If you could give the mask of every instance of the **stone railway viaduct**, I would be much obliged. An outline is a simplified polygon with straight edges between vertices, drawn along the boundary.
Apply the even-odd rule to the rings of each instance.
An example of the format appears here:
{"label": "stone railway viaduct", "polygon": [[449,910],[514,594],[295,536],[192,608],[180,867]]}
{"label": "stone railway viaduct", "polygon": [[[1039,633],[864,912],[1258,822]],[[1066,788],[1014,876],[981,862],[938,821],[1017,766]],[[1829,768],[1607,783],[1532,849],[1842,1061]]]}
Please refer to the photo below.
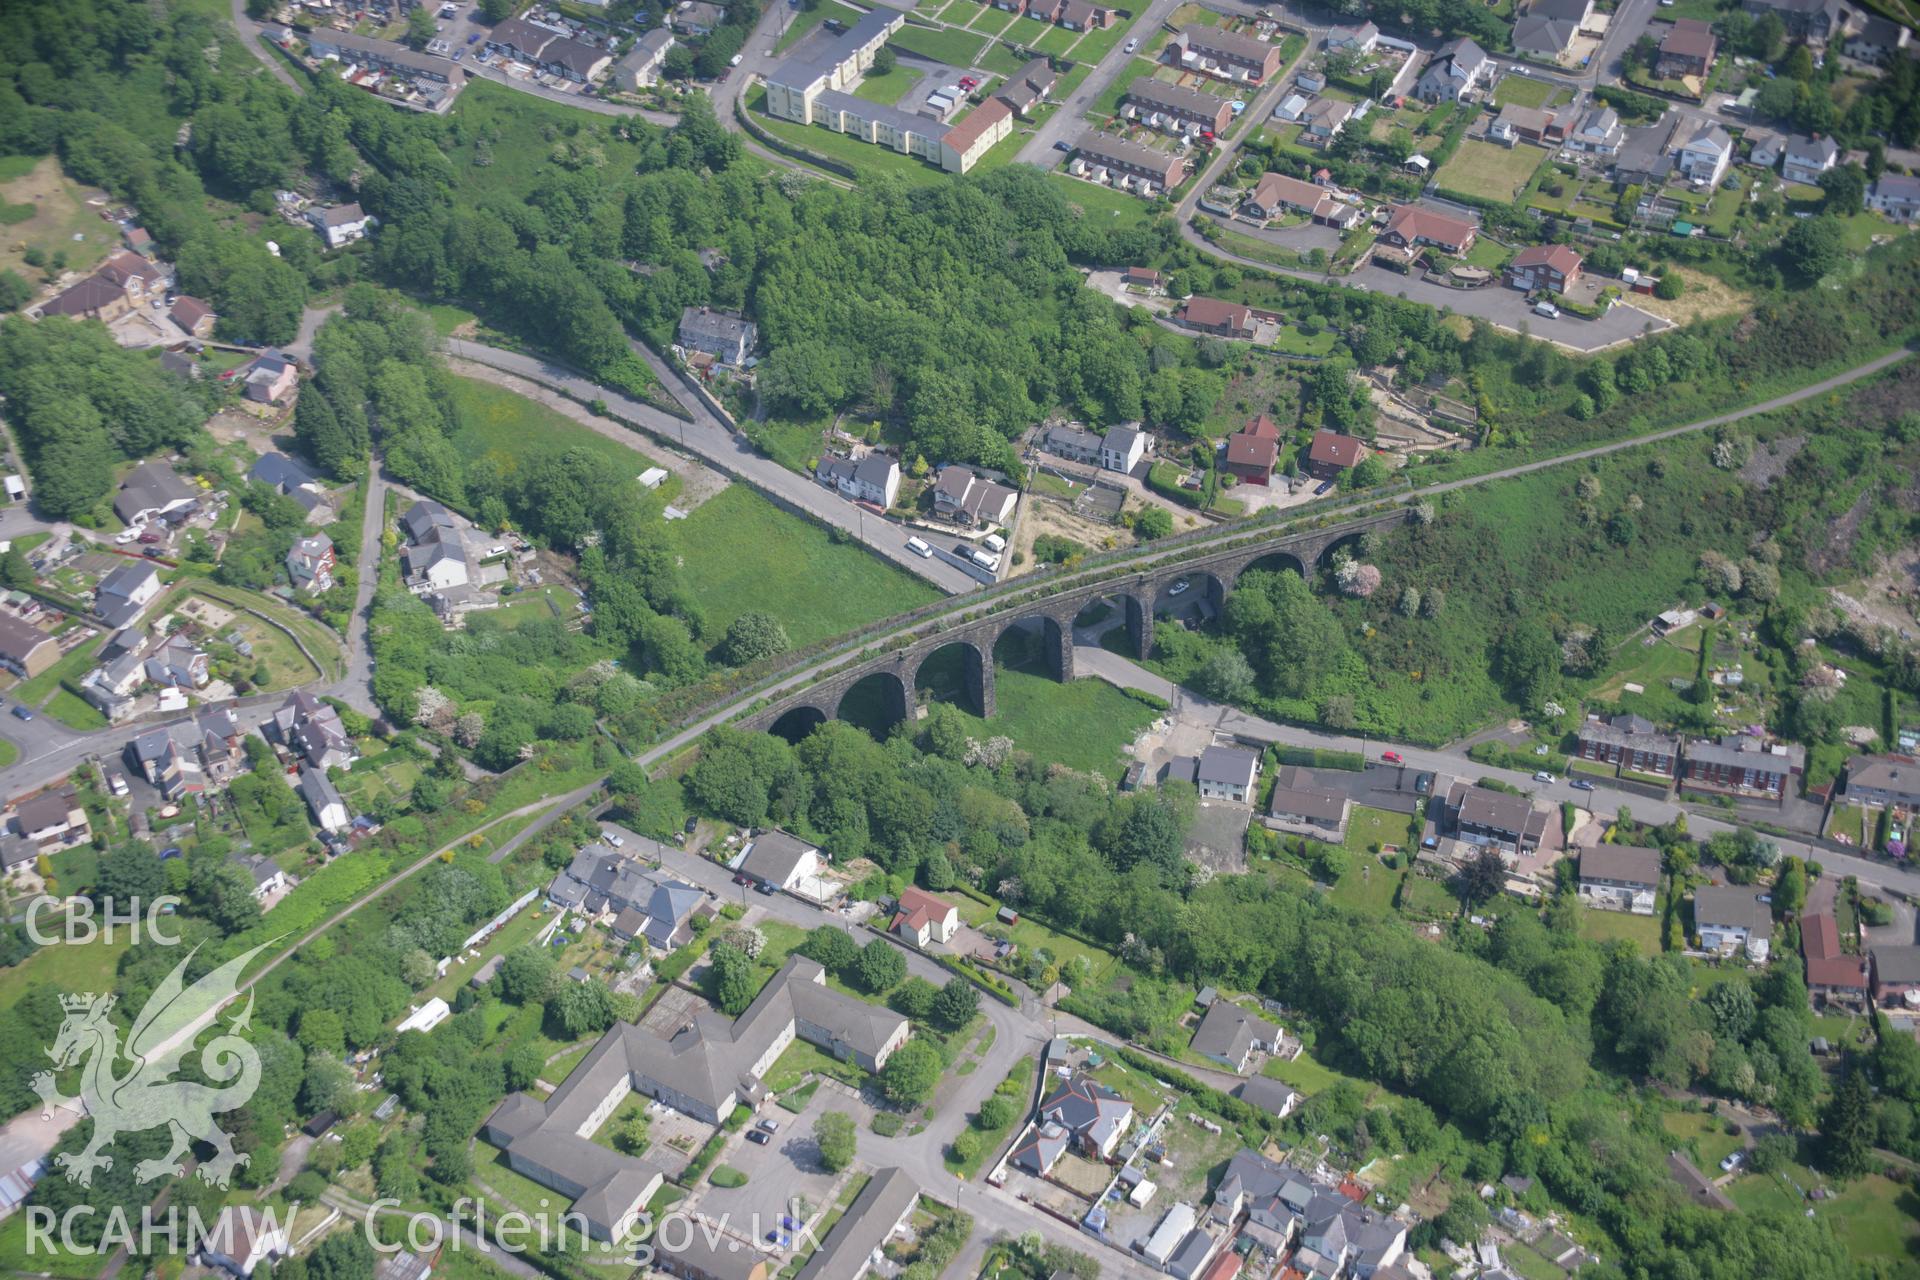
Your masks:
{"label": "stone railway viaduct", "polygon": [[930,623],[927,633],[900,647],[843,670],[766,705],[741,722],[741,727],[798,737],[825,720],[840,717],[847,698],[854,688],[878,677],[887,724],[896,723],[911,715],[923,667],[953,647],[960,650],[968,708],[986,719],[996,714],[994,648],[1009,631],[1037,626],[1051,676],[1064,683],[1075,678],[1073,620],[1092,604],[1116,598],[1122,607],[1133,653],[1143,659],[1151,653],[1155,604],[1182,579],[1190,583],[1189,590],[1206,589],[1204,598],[1216,614],[1242,574],[1251,569],[1289,568],[1303,574],[1324,564],[1337,548],[1373,528],[1405,523],[1411,515],[1404,509],[1319,528],[1275,534],[1250,544],[1239,539],[1228,549],[1153,564],[1125,577],[1102,575],[1085,585],[1073,586],[983,618]]}

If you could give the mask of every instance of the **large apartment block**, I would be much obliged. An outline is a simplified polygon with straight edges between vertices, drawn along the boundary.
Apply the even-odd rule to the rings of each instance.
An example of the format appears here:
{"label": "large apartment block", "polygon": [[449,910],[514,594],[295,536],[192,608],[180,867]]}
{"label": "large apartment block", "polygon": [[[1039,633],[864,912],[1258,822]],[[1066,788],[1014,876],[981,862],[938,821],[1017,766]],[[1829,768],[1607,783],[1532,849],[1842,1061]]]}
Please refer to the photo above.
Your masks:
{"label": "large apartment block", "polygon": [[870,66],[879,48],[905,23],[903,12],[881,5],[861,17],[848,31],[824,50],[808,57],[787,59],[769,74],[766,81],[766,110],[774,116],[804,124],[819,122],[814,110],[822,95],[829,92],[850,93]]}

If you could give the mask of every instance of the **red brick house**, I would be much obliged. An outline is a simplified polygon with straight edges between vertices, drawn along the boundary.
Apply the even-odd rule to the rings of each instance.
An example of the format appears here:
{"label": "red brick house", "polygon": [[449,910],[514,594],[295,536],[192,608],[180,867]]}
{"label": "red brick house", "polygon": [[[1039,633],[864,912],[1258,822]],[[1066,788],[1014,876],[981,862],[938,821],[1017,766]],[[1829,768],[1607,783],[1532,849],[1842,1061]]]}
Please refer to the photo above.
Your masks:
{"label": "red brick house", "polygon": [[1280,433],[1277,425],[1266,413],[1253,418],[1245,429],[1228,437],[1225,463],[1227,471],[1243,483],[1267,486],[1277,460],[1280,444]]}
{"label": "red brick house", "polygon": [[1792,778],[1804,772],[1804,749],[1795,744],[1763,745],[1758,739],[1734,735],[1723,735],[1718,741],[1696,740],[1686,746],[1682,775],[1683,782],[1710,788],[1780,797],[1788,791]]}
{"label": "red brick house", "polygon": [[1309,447],[1305,468],[1309,474],[1321,479],[1335,479],[1343,472],[1356,466],[1364,456],[1364,443],[1357,438],[1323,430],[1315,433]]}
{"label": "red brick house", "polygon": [[1192,328],[1223,337],[1244,340],[1252,340],[1254,332],[1251,309],[1248,305],[1195,296],[1185,300],[1176,315],[1180,322]]}
{"label": "red brick house", "polygon": [[1511,260],[1506,269],[1507,286],[1527,292],[1546,291],[1557,294],[1565,293],[1580,278],[1583,258],[1574,250],[1566,245],[1542,245],[1525,248]]}
{"label": "red brick house", "polygon": [[1632,714],[1621,713],[1606,717],[1590,717],[1577,732],[1577,756],[1582,759],[1618,766],[1639,773],[1667,777],[1674,775],[1679,753],[1679,740],[1675,737],[1658,733],[1651,721]]}

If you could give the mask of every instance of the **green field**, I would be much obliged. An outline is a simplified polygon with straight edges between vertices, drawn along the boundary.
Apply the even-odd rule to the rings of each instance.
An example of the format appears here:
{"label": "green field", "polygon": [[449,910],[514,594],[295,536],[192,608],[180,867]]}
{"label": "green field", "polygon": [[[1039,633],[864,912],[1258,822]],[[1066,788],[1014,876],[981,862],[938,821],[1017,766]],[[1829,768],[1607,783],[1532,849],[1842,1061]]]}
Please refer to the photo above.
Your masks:
{"label": "green field", "polygon": [[[42,947],[19,963],[0,970],[0,1007],[11,1007],[33,985],[48,985],[63,993],[112,990],[118,960],[131,944],[123,932],[116,932],[115,943],[59,944]],[[57,915],[44,916],[40,928],[44,936],[53,936],[61,929]]]}
{"label": "green field", "polygon": [[996,713],[992,721],[983,721],[961,709],[975,736],[1004,734],[1039,760],[1117,778],[1121,749],[1155,718],[1156,711],[1099,679],[1082,679],[1063,686],[1046,675],[1025,670],[1002,667],[996,668]]}
{"label": "green field", "polygon": [[1663,1128],[1680,1144],[1692,1141],[1697,1152],[1694,1162],[1699,1169],[1711,1178],[1720,1175],[1719,1163],[1734,1151],[1744,1147],[1743,1139],[1737,1134],[1727,1134],[1725,1123],[1703,1112],[1681,1112],[1666,1112],[1661,1117]]}
{"label": "green field", "polygon": [[1055,185],[1070,205],[1079,207],[1084,216],[1103,226],[1119,228],[1151,221],[1154,212],[1149,202],[1127,193],[1071,177],[1059,172],[1051,172],[1045,175],[1048,182]]}
{"label": "green field", "polygon": [[890,43],[901,49],[957,67],[970,67],[977,61],[985,44],[983,37],[954,28],[930,29],[907,24],[896,33]]}
{"label": "green field", "polygon": [[783,622],[793,645],[800,646],[846,632],[875,619],[906,611],[939,597],[936,589],[855,545],[834,543],[820,526],[788,514],[748,487],[735,485],[698,507],[687,519],[667,525],[681,556],[681,576],[705,611],[708,626],[717,636],[733,618],[751,610],[769,611]]}
{"label": "green field", "polygon": [[1525,186],[1546,154],[1535,148],[1521,145],[1510,149],[1499,144],[1470,139],[1462,142],[1453,157],[1449,159],[1435,177],[1440,189],[1510,202]]}
{"label": "green field", "polygon": [[1304,1094],[1313,1095],[1344,1081],[1351,1081],[1364,1092],[1370,1092],[1374,1087],[1370,1082],[1347,1075],[1316,1060],[1310,1050],[1303,1050],[1292,1062],[1284,1062],[1272,1056],[1262,1065],[1261,1075],[1284,1082]]}
{"label": "green field", "polygon": [[[600,434],[566,416],[515,393],[477,379],[457,376],[450,378],[458,423],[453,442],[463,456],[471,459],[490,452],[498,454],[506,470],[516,469],[522,460],[532,454],[578,449],[594,454],[636,477],[655,463],[636,448]],[[661,502],[679,490],[679,478],[674,476],[646,498]],[[625,430],[609,420],[615,430]]]}
{"label": "green field", "polygon": [[[1117,964],[1111,953],[1054,931],[1024,915],[1016,924],[1007,929],[1011,940],[1024,952],[1046,950],[1060,966],[1065,979],[1091,991],[1104,981]],[[1005,928],[994,924],[995,908],[971,898],[954,895],[953,900],[963,920],[971,926]],[[1067,976],[1069,969],[1080,968],[1084,961],[1084,971],[1077,982]]]}

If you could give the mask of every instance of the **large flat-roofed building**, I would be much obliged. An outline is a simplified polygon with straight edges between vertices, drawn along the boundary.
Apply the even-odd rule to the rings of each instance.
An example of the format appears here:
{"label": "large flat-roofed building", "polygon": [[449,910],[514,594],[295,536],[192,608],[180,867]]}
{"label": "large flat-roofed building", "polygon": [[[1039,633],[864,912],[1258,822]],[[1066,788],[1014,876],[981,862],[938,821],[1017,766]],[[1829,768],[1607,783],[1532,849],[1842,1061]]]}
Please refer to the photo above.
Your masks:
{"label": "large flat-roofed building", "polygon": [[828,989],[820,964],[794,955],[736,1020],[703,1011],[668,1039],[636,1024],[620,1023],[607,1032],[554,1093],[544,1099],[522,1092],[506,1098],[487,1119],[482,1136],[505,1150],[511,1168],[572,1198],[595,1238],[615,1239],[661,1183],[662,1170],[645,1159],[622,1156],[593,1142],[591,1137],[629,1093],[636,1091],[706,1123],[719,1125],[741,1101],[763,1097],[762,1076],[796,1037],[875,1073],[908,1037],[911,1024],[895,1012]]}
{"label": "large flat-roofed building", "polygon": [[1222,133],[1233,116],[1228,100],[1211,93],[1164,82],[1145,76],[1133,80],[1127,94],[1127,103],[1141,118],[1162,117],[1169,129],[1178,131],[1183,125]]}
{"label": "large flat-roofed building", "polygon": [[1241,34],[1202,24],[1189,24],[1176,33],[1169,47],[1182,64],[1250,84],[1263,84],[1279,69],[1281,54],[1279,45]]}
{"label": "large flat-roofed building", "polygon": [[766,80],[766,110],[774,116],[805,124],[817,123],[814,111],[822,93],[830,91],[851,92],[872,63],[877,50],[906,22],[903,12],[881,4],[857,20],[841,37],[809,55],[786,59],[769,73]]}
{"label": "large flat-roofed building", "polygon": [[1125,176],[1144,179],[1166,190],[1176,186],[1185,178],[1186,166],[1184,158],[1089,129],[1076,141],[1075,148],[1077,158],[1089,166],[1101,168]]}

